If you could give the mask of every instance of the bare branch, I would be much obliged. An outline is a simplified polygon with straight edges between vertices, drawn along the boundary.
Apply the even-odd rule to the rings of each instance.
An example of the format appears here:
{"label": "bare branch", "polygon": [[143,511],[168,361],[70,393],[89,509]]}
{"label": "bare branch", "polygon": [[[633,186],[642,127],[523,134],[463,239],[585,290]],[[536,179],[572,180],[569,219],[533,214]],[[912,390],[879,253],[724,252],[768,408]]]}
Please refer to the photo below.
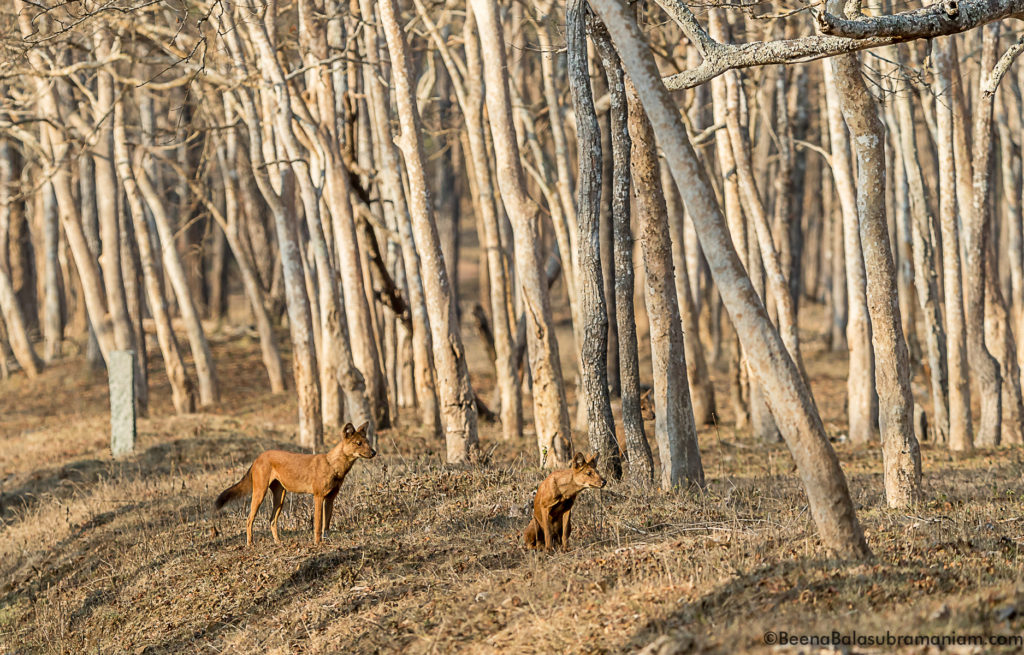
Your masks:
{"label": "bare branch", "polygon": [[[964,32],[994,21],[1009,17],[1024,18],[1024,0],[967,0],[959,2],[954,15],[950,15],[947,3],[897,14],[854,20],[841,19],[829,14],[824,14],[822,29],[835,31],[845,35],[823,34],[794,39],[738,44],[718,44],[707,52],[703,61],[698,67],[664,78],[665,86],[671,90],[693,88],[730,70],[775,64],[798,63],[914,40]],[[854,38],[844,34],[854,34]]]}

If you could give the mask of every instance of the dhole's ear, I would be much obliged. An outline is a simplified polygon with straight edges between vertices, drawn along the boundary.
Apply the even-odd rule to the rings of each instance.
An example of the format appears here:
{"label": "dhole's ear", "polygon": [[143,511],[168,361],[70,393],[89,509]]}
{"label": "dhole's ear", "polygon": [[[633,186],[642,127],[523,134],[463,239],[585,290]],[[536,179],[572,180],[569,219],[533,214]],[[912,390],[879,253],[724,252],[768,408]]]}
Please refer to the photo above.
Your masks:
{"label": "dhole's ear", "polygon": [[343,432],[346,437],[351,435],[355,433],[355,429],[351,423],[346,423],[343,429]]}
{"label": "dhole's ear", "polygon": [[598,453],[594,453],[587,461],[586,463],[595,468],[596,468],[598,457]]}
{"label": "dhole's ear", "polygon": [[572,466],[578,469],[583,467],[586,463],[585,458],[582,452],[577,452],[574,457],[572,461]]}
{"label": "dhole's ear", "polygon": [[368,422],[364,422],[361,426],[357,427],[355,431],[364,435],[368,426]]}
{"label": "dhole's ear", "polygon": [[650,397],[653,391],[652,387],[648,389],[641,393],[641,399],[646,399]]}

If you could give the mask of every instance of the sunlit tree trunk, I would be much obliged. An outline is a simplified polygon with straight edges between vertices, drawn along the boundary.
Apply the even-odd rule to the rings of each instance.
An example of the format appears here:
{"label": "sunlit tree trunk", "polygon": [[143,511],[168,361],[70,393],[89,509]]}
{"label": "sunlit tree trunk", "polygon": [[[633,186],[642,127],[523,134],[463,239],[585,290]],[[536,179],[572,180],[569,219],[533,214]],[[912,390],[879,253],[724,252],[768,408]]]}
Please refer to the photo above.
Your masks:
{"label": "sunlit tree trunk", "polygon": [[763,384],[769,404],[794,457],[808,496],[810,511],[826,549],[842,557],[865,558],[870,552],[854,512],[846,481],[806,387],[796,367],[785,353],[785,347],[753,289],[733,246],[722,212],[715,199],[708,176],[698,161],[679,116],[678,108],[669,96],[653,58],[630,9],[614,0],[590,0],[607,27],[628,75],[634,84],[697,229],[715,281],[721,291],[723,302],[746,345],[752,372]]}
{"label": "sunlit tree trunk", "polygon": [[[655,403],[655,432],[661,465],[661,485],[664,490],[674,488],[686,482],[699,487],[704,486],[704,476],[690,396],[688,354],[684,347],[684,339],[696,339],[696,332],[685,338],[677,304],[678,291],[673,273],[673,260],[667,209],[661,191],[662,176],[660,174],[654,133],[638,96],[631,83],[627,88],[629,128],[633,143],[631,163],[634,185],[634,198],[641,231],[640,237],[645,269],[645,297],[651,328],[651,342]],[[639,459],[643,461],[643,448],[648,445],[644,439]],[[634,460],[630,449],[631,475]],[[680,292],[688,296],[689,288]]]}
{"label": "sunlit tree trunk", "polygon": [[[382,0],[378,7],[392,65],[392,82],[402,134],[396,140],[403,153],[409,185],[409,205],[417,249],[420,253],[425,293],[430,321],[439,396],[446,435],[447,460],[450,464],[467,462],[478,448],[477,413],[467,368],[465,352],[457,324],[455,302],[448,280],[425,177],[421,124],[409,70],[409,62],[405,38],[397,21],[397,9],[394,0]],[[363,12],[367,10],[369,3],[363,0]]]}
{"label": "sunlit tree trunk", "polygon": [[937,133],[939,208],[942,242],[942,256],[949,387],[948,394],[949,420],[949,449],[957,453],[972,450],[973,443],[966,327],[964,313],[964,298],[962,285],[957,204],[957,174],[955,166],[951,61],[953,37],[943,37],[935,40],[934,59],[937,87],[942,95],[935,104]]}
{"label": "sunlit tree trunk", "polygon": [[526,310],[527,330],[533,386],[534,413],[540,460],[547,466],[562,466],[573,456],[568,413],[548,290],[541,257],[537,208],[527,194],[513,125],[502,28],[497,16],[497,3],[493,0],[470,0],[481,35],[481,57],[483,61],[485,94],[495,156],[496,173],[502,198],[512,224],[515,264]]}
{"label": "sunlit tree trunk", "polygon": [[895,264],[891,252],[885,206],[885,178],[884,131],[874,99],[864,81],[857,55],[849,54],[833,58],[834,74],[842,112],[850,131],[857,162],[857,208],[867,281],[867,294],[875,356],[875,381],[878,388],[886,498],[891,508],[904,508],[918,502],[921,491],[921,469],[919,448],[913,426],[913,400],[910,389],[909,355],[902,331],[897,297]]}
{"label": "sunlit tree trunk", "polygon": [[847,129],[842,116],[831,61],[824,61],[823,68],[828,107],[828,118],[831,147],[831,166],[836,189],[840,202],[848,302],[847,341],[849,352],[849,368],[847,388],[849,439],[855,443],[877,443],[879,438],[878,409],[875,381],[875,365],[872,347],[872,329],[867,305],[865,264],[863,256]]}

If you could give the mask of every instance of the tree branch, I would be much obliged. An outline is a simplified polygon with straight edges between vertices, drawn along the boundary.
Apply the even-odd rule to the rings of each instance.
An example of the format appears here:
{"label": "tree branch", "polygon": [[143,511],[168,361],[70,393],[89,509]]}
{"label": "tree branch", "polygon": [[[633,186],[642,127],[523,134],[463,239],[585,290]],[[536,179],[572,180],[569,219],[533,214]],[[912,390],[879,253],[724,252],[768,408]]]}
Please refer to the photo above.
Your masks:
{"label": "tree branch", "polygon": [[[708,51],[698,67],[664,78],[665,86],[671,90],[690,88],[704,83],[730,70],[776,64],[799,63],[914,40],[960,33],[994,21],[1009,17],[1024,18],[1024,0],[946,0],[940,4],[897,14],[852,20],[843,19],[827,13],[818,14],[823,32],[834,32],[795,39],[737,44],[718,43]],[[684,31],[694,29],[690,24]],[[667,4],[675,0],[663,0]]]}

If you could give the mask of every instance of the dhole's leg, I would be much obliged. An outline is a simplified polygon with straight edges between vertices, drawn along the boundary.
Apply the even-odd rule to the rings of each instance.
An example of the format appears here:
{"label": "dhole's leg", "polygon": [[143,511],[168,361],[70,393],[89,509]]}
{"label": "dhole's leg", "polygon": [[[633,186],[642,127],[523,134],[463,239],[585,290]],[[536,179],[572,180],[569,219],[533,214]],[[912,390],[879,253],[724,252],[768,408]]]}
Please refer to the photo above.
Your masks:
{"label": "dhole's leg", "polygon": [[321,542],[322,528],[323,519],[324,499],[322,496],[314,495],[314,541],[315,545],[319,545]]}
{"label": "dhole's leg", "polygon": [[568,542],[571,530],[570,519],[570,511],[567,510],[562,517],[562,532],[561,541],[563,550],[568,551]]}
{"label": "dhole's leg", "polygon": [[332,517],[334,500],[339,491],[340,487],[336,488],[325,497],[324,510],[323,535],[325,538],[329,531]]}
{"label": "dhole's leg", "polygon": [[279,542],[278,529],[277,530],[278,518],[282,510],[286,492],[283,486],[277,480],[270,485],[273,496],[273,506],[271,522],[271,530],[275,542]]}
{"label": "dhole's leg", "polygon": [[247,545],[253,545],[253,537],[252,528],[257,512],[263,501],[268,487],[262,484],[258,485],[254,479],[253,484],[252,498],[250,512],[247,523]]}
{"label": "dhole's leg", "polygon": [[543,516],[540,525],[543,531],[545,542],[545,550],[549,551],[553,549],[553,527],[550,515],[548,514]]}

